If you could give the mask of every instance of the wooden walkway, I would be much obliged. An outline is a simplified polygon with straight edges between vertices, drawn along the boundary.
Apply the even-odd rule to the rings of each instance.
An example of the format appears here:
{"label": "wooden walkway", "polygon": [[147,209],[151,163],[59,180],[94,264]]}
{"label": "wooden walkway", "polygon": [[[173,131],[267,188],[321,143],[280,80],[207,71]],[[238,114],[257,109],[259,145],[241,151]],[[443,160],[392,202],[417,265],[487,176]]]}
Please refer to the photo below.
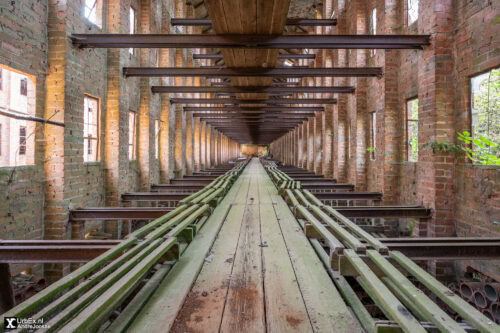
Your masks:
{"label": "wooden walkway", "polygon": [[[254,159],[248,165],[226,198],[232,205],[198,276],[172,326],[171,332],[338,332],[356,332],[361,331],[357,322],[347,308],[297,222],[272,183],[258,159]],[[170,323],[164,322],[167,330]]]}

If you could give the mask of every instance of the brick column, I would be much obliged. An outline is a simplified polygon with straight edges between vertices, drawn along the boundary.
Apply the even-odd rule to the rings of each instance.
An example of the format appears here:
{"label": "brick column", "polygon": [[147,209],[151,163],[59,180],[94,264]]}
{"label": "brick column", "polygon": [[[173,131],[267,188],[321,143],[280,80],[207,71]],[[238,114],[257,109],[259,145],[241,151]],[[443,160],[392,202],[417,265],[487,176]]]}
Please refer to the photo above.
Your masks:
{"label": "brick column", "polygon": [[[431,45],[425,48],[419,62],[419,89],[418,93],[419,103],[419,146],[431,142],[455,142],[454,104],[455,100],[454,88],[452,83],[454,79],[451,70],[454,65],[454,50],[453,46],[454,34],[454,13],[453,2],[441,0],[430,0],[427,5],[419,7],[418,34],[431,34]],[[417,224],[417,232],[421,235],[426,235],[430,237],[447,237],[455,235],[454,217],[453,213],[454,203],[454,195],[453,191],[455,167],[455,158],[432,153],[431,149],[419,149],[419,158],[417,172],[417,193],[421,204],[433,209],[434,213],[428,224],[422,223]]]}
{"label": "brick column", "polygon": [[[174,104],[175,112],[175,134],[174,132],[175,140],[174,139],[175,144],[174,151],[175,161],[174,178],[181,178],[185,175],[186,152],[186,116],[184,112],[181,104]],[[184,67],[184,57],[182,49],[176,49],[175,58],[175,67]],[[181,77],[175,77],[175,84],[179,86],[185,85],[185,80]],[[178,94],[177,93],[178,97],[182,97],[182,94]]]}
{"label": "brick column", "polygon": [[197,172],[200,170],[201,162],[201,133],[200,118],[194,118],[194,144],[193,148],[194,152],[194,162],[193,171]]}
{"label": "brick column", "polygon": [[[348,95],[344,94],[338,94],[338,103],[334,105],[333,124],[332,154],[333,166],[333,176],[340,182],[347,182],[347,151],[348,147],[347,136],[347,105]],[[333,29],[333,34],[347,34],[347,22],[346,1],[334,1],[336,15],[338,19],[338,24]],[[333,55],[333,67],[348,67],[347,49],[337,49]],[[335,86],[345,86],[349,84],[348,78],[342,77],[336,77],[332,79]]]}
{"label": "brick column", "polygon": [[[106,173],[106,206],[117,206],[121,205],[121,194],[128,190],[128,172],[129,168],[128,145],[129,123],[128,124],[129,112],[129,98],[122,98],[128,95],[127,79],[123,77],[121,69],[123,65],[129,63],[130,55],[128,49],[110,49],[107,53],[107,65],[108,72],[107,83],[106,116],[104,129],[105,133],[105,148],[104,161]],[[108,4],[108,31],[111,33],[128,33],[129,27],[128,12],[124,13],[122,8],[126,5],[119,1]],[[106,221],[104,224],[104,231],[113,235],[113,238],[120,238],[122,231],[122,224],[117,221]]]}
{"label": "brick column", "polygon": [[207,127],[205,122],[201,120],[200,127],[201,132],[200,137],[200,169],[202,170],[206,168],[207,168],[206,152],[207,146]]}
{"label": "brick column", "polygon": [[315,117],[310,117],[308,121],[307,122],[307,162],[306,167],[307,165],[307,170],[312,171],[314,171],[314,160],[315,144],[314,146],[315,140]]}

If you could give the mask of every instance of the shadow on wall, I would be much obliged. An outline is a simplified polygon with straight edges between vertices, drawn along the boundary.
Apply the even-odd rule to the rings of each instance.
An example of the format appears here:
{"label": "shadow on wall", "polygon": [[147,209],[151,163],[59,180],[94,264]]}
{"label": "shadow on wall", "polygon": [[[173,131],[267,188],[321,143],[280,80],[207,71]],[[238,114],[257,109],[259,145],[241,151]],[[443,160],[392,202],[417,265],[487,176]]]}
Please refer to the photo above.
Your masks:
{"label": "shadow on wall", "polygon": [[243,144],[241,147],[241,152],[242,156],[247,157],[265,157],[269,155],[269,150],[268,146],[264,145]]}

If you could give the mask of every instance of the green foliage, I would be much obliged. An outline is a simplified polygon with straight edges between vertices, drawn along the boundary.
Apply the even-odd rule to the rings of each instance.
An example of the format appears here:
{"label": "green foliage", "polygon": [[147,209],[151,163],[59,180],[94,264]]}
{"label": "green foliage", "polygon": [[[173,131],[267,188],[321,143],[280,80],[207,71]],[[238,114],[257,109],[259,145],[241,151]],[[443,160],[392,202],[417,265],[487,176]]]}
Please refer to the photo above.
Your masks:
{"label": "green foliage", "polygon": [[[443,142],[431,142],[423,145],[424,148],[430,147],[434,153],[439,153],[443,154],[450,153],[454,153],[457,157],[462,158],[466,157],[475,163],[483,165],[500,165],[500,158],[490,152],[490,148],[497,148],[498,144],[483,136],[479,136],[479,139],[472,138],[470,132],[464,131],[462,132],[457,132],[457,140],[461,142],[458,144]],[[475,149],[470,148],[473,143]]]}
{"label": "green foliage", "polygon": [[365,149],[367,150],[365,151],[372,152],[376,151],[376,147],[369,147]]}

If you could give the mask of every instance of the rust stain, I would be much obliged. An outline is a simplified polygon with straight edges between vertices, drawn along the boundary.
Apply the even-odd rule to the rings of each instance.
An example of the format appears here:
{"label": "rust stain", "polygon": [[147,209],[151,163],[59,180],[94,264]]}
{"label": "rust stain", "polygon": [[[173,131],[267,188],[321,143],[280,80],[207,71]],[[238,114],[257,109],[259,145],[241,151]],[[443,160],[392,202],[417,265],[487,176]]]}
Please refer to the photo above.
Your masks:
{"label": "rust stain", "polygon": [[296,317],[291,315],[287,315],[286,318],[287,322],[294,328],[297,328],[303,321],[303,319],[299,318]]}

